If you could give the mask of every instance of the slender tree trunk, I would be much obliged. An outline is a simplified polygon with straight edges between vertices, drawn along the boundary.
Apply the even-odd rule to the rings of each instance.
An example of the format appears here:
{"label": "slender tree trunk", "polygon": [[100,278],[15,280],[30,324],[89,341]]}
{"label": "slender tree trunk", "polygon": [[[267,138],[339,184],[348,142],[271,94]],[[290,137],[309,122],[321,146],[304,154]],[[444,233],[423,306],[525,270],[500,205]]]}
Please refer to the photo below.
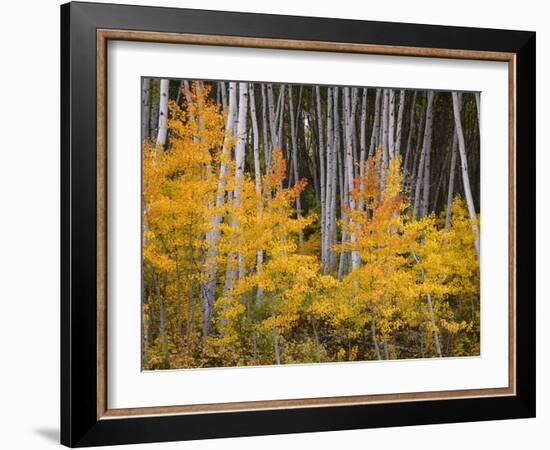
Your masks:
{"label": "slender tree trunk", "polygon": [[[364,191],[364,174],[367,150],[366,149],[366,137],[367,115],[367,89],[364,87],[363,92],[361,107],[360,130],[360,157],[359,166],[360,192],[363,193]],[[364,201],[362,196],[358,206],[359,211],[364,211]]]}
{"label": "slender tree trunk", "polygon": [[[452,203],[454,195],[455,175],[456,171],[455,171],[457,156],[458,138],[455,125],[453,129],[453,135],[451,152],[452,152],[450,167],[449,181],[448,185],[447,204],[446,208],[445,229],[448,230],[450,229],[451,221],[452,207]],[[459,109],[461,109],[462,94],[459,94]]]}
{"label": "slender tree trunk", "polygon": [[157,145],[164,146],[166,145],[167,131],[168,106],[169,86],[169,79],[161,79],[160,82],[159,113],[158,124]]}
{"label": "slender tree trunk", "polygon": [[380,114],[379,109],[380,111],[381,95],[381,89],[376,89],[375,104],[374,116],[373,127],[370,143],[368,157],[372,157],[374,154],[375,148],[377,144],[377,136],[379,135],[380,121]]}
{"label": "slender tree trunk", "polygon": [[388,116],[388,151],[390,160],[395,158],[395,91],[392,89],[388,89],[388,101],[389,105]]}
{"label": "slender tree trunk", "polygon": [[457,136],[455,131],[453,134],[452,153],[450,167],[450,171],[448,187],[447,204],[446,208],[445,227],[446,231],[450,229],[451,222],[452,206],[453,197],[454,193],[455,175],[455,170],[457,155],[457,143],[458,141]]}
{"label": "slender tree trunk", "polygon": [[270,166],[270,148],[268,134],[267,104],[266,89],[265,84],[261,84],[262,106],[262,122],[263,140],[264,162],[265,172],[268,173]]}
{"label": "slender tree trunk", "polygon": [[[339,87],[333,87],[333,105],[334,135],[334,149],[335,153],[334,168],[334,173],[335,181],[333,185],[334,192],[333,201],[333,220],[336,221],[336,176],[338,176],[338,185],[340,196],[340,204],[347,204],[346,194],[345,192],[347,187],[344,181],[344,172],[343,167],[345,163],[343,159],[340,146],[341,142],[340,137],[339,95]],[[338,278],[342,278],[345,255],[345,252],[341,252],[338,267]],[[341,216],[341,220],[345,222],[347,217],[343,208],[340,208]],[[347,238],[344,230],[342,230],[341,243],[345,242]],[[334,230],[336,231],[336,223],[334,223]],[[336,237],[336,232],[334,236]]]}
{"label": "slender tree trunk", "polygon": [[[353,132],[351,122],[354,116],[351,114],[350,101],[350,95],[349,88],[345,87],[344,90],[344,123],[345,133],[346,155],[346,161],[345,168],[347,175],[348,193],[353,191],[354,175],[354,164],[352,148],[352,134]],[[351,253],[352,271],[358,268],[360,264],[360,259],[359,252],[353,250]],[[349,195],[348,204],[351,211],[355,210],[356,205],[353,196]],[[355,233],[351,233],[350,238],[351,243],[354,244],[357,240],[357,236]],[[352,219],[350,219],[350,227],[353,229],[354,224]]]}
{"label": "slender tree trunk", "polygon": [[468,164],[464,137],[461,120],[459,102],[457,92],[452,92],[453,110],[458,141],[458,145],[461,162],[462,177],[466,200],[468,210],[472,224],[472,228],[474,236],[474,243],[477,255],[478,261],[480,256],[479,239],[479,231],[477,221],[477,216],[471,190],[468,169]]}
{"label": "slender tree trunk", "polygon": [[333,108],[332,104],[333,100],[333,89],[329,87],[327,90],[327,159],[326,193],[325,210],[326,215],[325,222],[325,240],[323,244],[325,248],[326,256],[326,260],[323,269],[323,273],[327,273],[331,265],[332,253],[330,248],[332,237],[332,217],[334,213],[332,197],[333,197],[333,186],[334,180],[333,173],[335,173],[335,169],[333,159],[334,147],[333,124]]}
{"label": "slender tree trunk", "polygon": [[277,316],[274,296],[272,293],[271,297],[272,315],[272,333],[274,349],[275,361],[277,365],[281,364],[279,345],[278,341],[278,337],[276,317]]}
{"label": "slender tree trunk", "polygon": [[[205,259],[204,280],[201,285],[202,332],[203,340],[210,334],[212,322],[212,316],[217,278],[217,262],[218,252],[217,243],[220,232],[219,228],[222,218],[221,214],[217,213],[212,218],[210,228],[206,235],[206,241],[207,245]],[[231,150],[232,132],[236,120],[237,104],[236,96],[237,94],[237,83],[231,82],[229,85],[229,105],[225,128],[226,132],[221,156],[215,205],[217,211],[222,205],[225,198],[225,190],[227,179],[227,167],[226,162],[229,158]]]}
{"label": "slender tree trunk", "polygon": [[[245,158],[245,154],[247,131],[248,95],[248,83],[242,81],[239,85],[239,101],[237,125],[237,140],[235,146],[235,186],[233,194],[233,209],[238,210],[241,205],[241,197],[243,185]],[[232,289],[235,275],[235,271],[233,268],[233,258],[229,258],[228,264],[228,269],[226,272],[225,291]],[[244,278],[244,258],[240,249],[240,244],[238,244],[239,249],[237,253],[237,261],[238,279]],[[238,225],[235,213],[232,216],[232,227],[237,229]]]}
{"label": "slender tree trunk", "polygon": [[427,215],[429,208],[429,204],[431,181],[431,147],[433,128],[433,102],[435,98],[435,95],[432,90],[428,95],[428,98],[432,94],[430,109],[427,117],[426,128],[426,133],[424,137],[425,157],[424,179],[424,183],[422,207],[421,217]]}
{"label": "slender tree trunk", "polygon": [[227,94],[226,89],[225,82],[221,81],[219,84],[219,88],[221,92],[221,96],[222,106],[223,111],[226,111],[227,109]]}
{"label": "slender tree trunk", "polygon": [[284,103],[285,95],[285,86],[283,83],[280,87],[278,104],[277,125],[277,142],[281,145],[283,141],[282,131],[283,131],[284,118],[285,102]]}
{"label": "slender tree trunk", "polygon": [[189,264],[188,275],[189,281],[188,292],[187,305],[186,328],[186,338],[187,348],[189,348],[191,341],[191,333],[194,332],[195,325],[195,310],[194,303],[193,284],[193,280],[191,275],[195,262],[194,256],[191,251],[191,256]]}
{"label": "slender tree trunk", "polygon": [[[426,114],[426,101],[427,97],[424,93],[421,103],[421,114],[418,128],[417,129],[417,135],[416,140],[414,160],[412,170],[410,184],[411,195],[414,195],[414,188],[418,174],[418,170],[420,166],[418,163],[418,161],[422,153],[422,147],[423,141],[422,141],[425,124]],[[412,200],[415,199],[411,196]]]}
{"label": "slender tree trunk", "polygon": [[475,96],[476,108],[478,123],[478,128],[480,128],[480,93],[476,91]]}
{"label": "slender tree trunk", "polygon": [[412,99],[409,120],[409,128],[408,132],[407,145],[403,167],[403,172],[402,189],[404,188],[406,181],[410,174],[409,169],[409,162],[411,153],[413,132],[414,133],[415,124],[414,120],[416,107],[416,98],[418,92],[414,91]]}
{"label": "slender tree trunk", "polygon": [[147,365],[148,358],[149,338],[149,314],[145,315],[145,306],[147,302],[147,299],[145,287],[145,283],[142,283],[142,333],[143,337],[142,342],[142,362],[141,366],[142,370],[146,369]]}
{"label": "slender tree trunk", "polygon": [[177,301],[176,305],[177,321],[177,331],[179,338],[183,339],[182,315],[181,312],[181,278],[179,268],[179,257],[177,247],[175,249],[175,259],[176,281]]}
{"label": "slender tree trunk", "polygon": [[327,250],[325,246],[326,223],[326,183],[325,160],[324,135],[323,128],[323,121],[321,104],[322,102],[320,90],[318,84],[315,88],[316,98],[316,107],[318,131],[319,157],[320,173],[320,193],[321,215],[321,257],[322,267],[325,268],[327,260]]}
{"label": "slender tree trunk", "polygon": [[149,139],[150,131],[150,78],[144,77],[142,79],[142,101],[141,124],[141,142],[142,144],[148,137]]}
{"label": "slender tree trunk", "polygon": [[[442,356],[439,334],[436,323],[431,294],[426,290],[426,298],[428,307],[429,317],[433,329],[434,343],[437,356],[441,358]],[[412,254],[413,258],[419,266],[421,274],[422,280],[425,281],[425,273],[424,269],[421,265],[420,260],[416,254],[413,251]]]}
{"label": "slender tree trunk", "polygon": [[181,94],[183,93],[183,89],[185,85],[186,80],[181,80],[178,89],[178,91],[176,99],[176,105],[180,105]]}
{"label": "slender tree trunk", "polygon": [[[290,122],[291,133],[292,155],[293,172],[294,178],[294,183],[297,183],[299,180],[298,155],[298,148],[296,130],[295,118],[295,114],[293,104],[293,93],[292,86],[289,86],[288,95]],[[296,202],[297,216],[300,220],[302,216],[301,198],[299,192],[296,198]],[[300,229],[299,236],[299,247],[302,248],[304,242],[303,233]],[[297,117],[298,113],[297,111],[296,115]]]}
{"label": "slender tree trunk", "polygon": [[[338,178],[338,186],[340,198],[340,219],[342,223],[347,222],[347,215],[343,206],[347,205],[347,200],[345,192],[347,190],[347,186],[345,170],[345,160],[340,150],[339,149],[337,156]],[[340,280],[343,276],[344,272],[344,268],[347,252],[341,251],[339,257],[339,261],[337,274],[337,278]],[[341,231],[341,244],[344,244],[347,240],[347,233],[343,228]]]}
{"label": "slender tree trunk", "polygon": [[354,87],[355,88],[351,88],[351,111],[350,124],[351,132],[352,148],[353,164],[352,171],[354,178],[358,175],[358,168],[359,156],[357,151],[357,147],[356,118],[358,98],[358,89]]}
{"label": "slender tree trunk", "polygon": [[320,346],[318,334],[316,321],[314,317],[313,316],[311,320],[312,324],[312,328],[314,340],[316,357],[316,360],[319,364],[321,361],[320,350]]}
{"label": "slender tree trunk", "polygon": [[276,125],[276,121],[274,109],[273,87],[272,84],[267,84],[267,98],[268,104],[269,122],[271,141],[271,147],[272,149],[279,145],[277,141],[278,135]]}
{"label": "slender tree trunk", "polygon": [[431,132],[432,110],[434,92],[428,90],[426,104],[426,124],[425,126],[423,143],[418,166],[418,171],[416,177],[416,183],[414,199],[414,203],[413,216],[416,221],[421,211],[420,196],[422,183],[424,182],[424,176],[425,160],[428,147],[427,144],[427,137]]}
{"label": "slender tree trunk", "polygon": [[[388,89],[383,89],[382,102],[382,143],[383,147],[382,152],[382,166],[384,169],[387,168],[389,160],[389,137],[388,130],[389,126],[388,121],[389,98],[389,94]],[[384,171],[383,169],[382,174],[382,179],[384,180]],[[385,180],[382,184],[385,185]]]}
{"label": "slender tree trunk", "polygon": [[370,322],[371,326],[371,333],[377,359],[378,361],[382,360],[380,349],[377,336],[376,329],[374,312],[371,307],[371,315],[372,317]]}
{"label": "slender tree trunk", "polygon": [[163,367],[168,369],[169,365],[169,360],[167,339],[166,326],[166,321],[164,300],[161,294],[160,287],[160,282],[157,275],[155,275],[155,279],[157,299],[159,306],[159,327],[161,339],[161,343],[163,358]]}
{"label": "slender tree trunk", "polygon": [[[257,206],[258,212],[258,216],[261,220],[263,213],[263,207],[261,198],[262,194],[261,183],[261,174],[259,148],[259,131],[256,112],[256,105],[254,88],[254,84],[250,82],[249,92],[249,96],[251,117],[253,137],[254,167],[256,193],[258,197],[258,202]],[[261,275],[262,271],[264,255],[263,250],[259,249],[256,253],[256,259],[257,273]],[[257,298],[256,300],[259,305],[262,295],[262,289],[257,289]]]}
{"label": "slender tree trunk", "polygon": [[[150,101],[150,111],[151,109],[150,118],[149,133],[149,137],[154,144],[157,139],[158,132],[159,110],[159,103],[156,98],[151,98]],[[158,79],[150,79],[150,96],[152,97],[151,91],[154,87],[159,87],[160,83]]]}
{"label": "slender tree trunk", "polygon": [[394,150],[396,156],[400,156],[401,152],[402,130],[403,115],[404,111],[405,97],[405,90],[401,88],[399,99],[399,106],[397,120],[397,126],[395,140],[395,146]]}

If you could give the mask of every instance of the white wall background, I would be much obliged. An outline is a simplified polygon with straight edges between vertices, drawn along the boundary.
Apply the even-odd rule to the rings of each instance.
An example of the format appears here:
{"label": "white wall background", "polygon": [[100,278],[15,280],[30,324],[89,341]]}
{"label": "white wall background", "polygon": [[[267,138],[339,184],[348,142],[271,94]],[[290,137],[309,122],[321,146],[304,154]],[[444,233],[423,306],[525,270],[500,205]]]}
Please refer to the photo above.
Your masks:
{"label": "white wall background", "polygon": [[[57,445],[59,414],[59,46],[59,0],[29,0],[2,3],[0,34],[1,57],[0,114],[0,305],[0,448],[37,450]],[[550,312],[548,304],[549,296],[543,285],[550,267],[545,254],[550,251],[550,235],[543,226],[550,217],[546,206],[550,193],[541,168],[550,166],[549,138],[541,132],[550,119],[550,114],[543,114],[543,104],[550,102],[550,90],[544,80],[549,78],[550,31],[544,2],[533,0],[513,1],[501,0],[495,10],[495,3],[466,0],[452,4],[434,0],[394,0],[390,2],[360,2],[352,0],[301,2],[286,0],[263,2],[255,0],[174,0],[152,1],[128,0],[128,3],[284,14],[531,30],[537,31],[537,150],[537,229],[538,374],[538,406],[536,419],[293,435],[134,446],[126,448],[240,449],[315,449],[352,448],[462,449],[466,447],[502,449],[547,448],[550,422],[550,390],[548,380],[550,373],[550,327],[544,326]]]}

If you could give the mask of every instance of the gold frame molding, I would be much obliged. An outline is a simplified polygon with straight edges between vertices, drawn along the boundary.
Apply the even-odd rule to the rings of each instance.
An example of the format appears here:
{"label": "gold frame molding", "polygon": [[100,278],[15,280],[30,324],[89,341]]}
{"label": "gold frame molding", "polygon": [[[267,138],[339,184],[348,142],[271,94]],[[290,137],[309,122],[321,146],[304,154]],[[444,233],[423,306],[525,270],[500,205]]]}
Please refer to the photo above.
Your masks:
{"label": "gold frame molding", "polygon": [[[479,397],[516,396],[516,238],[515,234],[516,216],[516,169],[515,164],[516,144],[515,140],[516,118],[516,53],[362,44],[237,37],[231,36],[167,33],[106,29],[97,29],[97,36],[97,338],[97,419],[113,419],[132,416],[144,416],[227,412],[249,410],[281,409],[349,405],[358,404],[453,399]],[[111,40],[260,48],[389,55],[394,56],[426,57],[499,61],[508,63],[509,83],[509,233],[508,241],[509,251],[509,328],[508,387],[498,388],[352,396],[238,402],[192,405],[156,406],[133,408],[109,409],[107,403],[107,292],[106,288],[107,276],[107,186],[107,43]]]}

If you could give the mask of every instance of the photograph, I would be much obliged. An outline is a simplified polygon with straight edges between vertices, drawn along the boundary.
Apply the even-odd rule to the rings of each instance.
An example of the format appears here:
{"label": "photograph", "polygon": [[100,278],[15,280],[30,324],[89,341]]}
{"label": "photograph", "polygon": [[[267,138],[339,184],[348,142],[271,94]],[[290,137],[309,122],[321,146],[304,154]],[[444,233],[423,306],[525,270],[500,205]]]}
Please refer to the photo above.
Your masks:
{"label": "photograph", "polygon": [[[28,111],[9,114],[21,123],[7,137],[22,141],[6,148],[17,149],[35,136],[35,159],[26,151],[7,151],[23,159],[11,165],[8,199],[22,210],[6,222],[25,230],[23,239],[8,238],[26,271],[7,304],[17,304],[26,287],[39,287],[35,297],[45,309],[38,320],[56,328],[57,342],[40,341],[42,352],[15,367],[34,376],[37,368],[57,363],[40,387],[54,380],[61,398],[47,402],[60,410],[43,415],[58,423],[59,442],[70,447],[163,443],[217,446],[219,438],[232,449],[265,440],[267,447],[309,448],[319,434],[317,448],[353,447],[358,441],[386,445],[388,428],[397,448],[450,442],[464,448],[463,430],[449,439],[450,430],[476,427],[475,441],[516,449],[525,435],[537,437],[542,422],[537,417],[541,390],[537,388],[537,260],[536,203],[537,165],[537,56],[541,17],[517,8],[507,16],[482,6],[442,11],[425,7],[417,19],[404,7],[380,4],[380,12],[345,0],[325,10],[292,2],[270,8],[239,0],[232,11],[195,1],[185,5],[124,5],[107,3],[69,2],[59,7],[55,40],[60,71],[44,71],[48,86],[60,87],[27,93],[60,94],[58,128],[41,119],[29,126]],[[38,239],[49,245],[59,222],[57,275],[49,251],[37,274],[58,283],[59,317],[45,320],[52,309],[43,299],[45,280],[29,285],[29,256],[20,245]],[[44,26],[17,55],[43,57]],[[58,180],[60,208],[56,210],[39,177]],[[9,105],[23,110],[37,100],[21,101],[21,89],[8,89]],[[30,87],[37,72],[23,67],[17,73]],[[35,338],[14,321],[12,336]],[[44,151],[59,138],[61,159]],[[37,439],[51,433],[38,421]],[[15,426],[13,442],[27,442]],[[423,439],[424,428],[441,436]],[[22,198],[17,182],[28,191],[29,199]],[[58,344],[59,359],[48,350]],[[55,211],[57,223],[46,216]]]}
{"label": "photograph", "polygon": [[328,363],[462,357],[480,356],[480,92],[420,90],[391,87],[339,86],[141,77],[142,226],[142,370]]}

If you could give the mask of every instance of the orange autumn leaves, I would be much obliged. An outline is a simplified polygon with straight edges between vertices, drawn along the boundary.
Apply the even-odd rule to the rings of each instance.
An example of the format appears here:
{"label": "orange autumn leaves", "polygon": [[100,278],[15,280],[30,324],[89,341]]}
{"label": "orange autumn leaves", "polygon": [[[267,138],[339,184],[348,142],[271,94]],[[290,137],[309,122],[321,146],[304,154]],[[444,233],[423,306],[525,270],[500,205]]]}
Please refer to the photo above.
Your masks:
{"label": "orange autumn leaves", "polygon": [[[478,344],[470,339],[479,321],[478,310],[471,305],[479,295],[479,274],[470,222],[462,201],[457,197],[453,203],[452,225],[448,231],[443,228],[441,219],[431,214],[420,220],[412,220],[406,194],[401,189],[402,179],[399,157],[382,168],[380,158],[369,158],[355,181],[352,196],[357,206],[354,210],[345,206],[348,220],[338,222],[340,232],[344,231],[353,238],[332,248],[339,252],[357,252],[360,265],[339,280],[334,273],[323,274],[315,243],[319,238],[319,221],[314,211],[301,218],[294,209],[296,197],[304,192],[308,183],[304,178],[286,188],[287,160],[281,147],[273,148],[270,165],[259,181],[259,193],[252,170],[246,170],[239,182],[239,202],[232,201],[237,179],[230,151],[225,157],[225,174],[220,172],[224,141],[232,148],[237,139],[225,129],[226,115],[209,97],[209,84],[196,83],[186,93],[187,99],[182,106],[170,103],[169,145],[164,149],[148,141],[143,144],[143,264],[146,289],[143,309],[144,325],[156,320],[162,302],[165,339],[169,354],[169,367],[195,367],[373,359],[381,356],[396,357],[398,350],[394,336],[400,331],[411,330],[406,339],[417,339],[421,333],[426,356],[434,356],[432,341],[435,331],[455,334],[454,355],[476,354]],[[213,331],[204,342],[200,335],[200,287],[204,280],[205,253],[210,245],[216,246],[217,283],[213,319]],[[162,335],[150,336],[147,348],[147,368],[166,368]],[[204,236],[211,230],[214,216],[221,216],[216,242],[208,243]],[[224,177],[224,201],[216,208],[216,198],[220,176]],[[376,342],[367,350],[358,348],[360,339]],[[302,232],[306,237],[306,243],[300,249],[298,236]],[[426,298],[428,292],[433,300],[433,308],[428,308]],[[329,341],[322,338],[328,335],[337,337]]]}

